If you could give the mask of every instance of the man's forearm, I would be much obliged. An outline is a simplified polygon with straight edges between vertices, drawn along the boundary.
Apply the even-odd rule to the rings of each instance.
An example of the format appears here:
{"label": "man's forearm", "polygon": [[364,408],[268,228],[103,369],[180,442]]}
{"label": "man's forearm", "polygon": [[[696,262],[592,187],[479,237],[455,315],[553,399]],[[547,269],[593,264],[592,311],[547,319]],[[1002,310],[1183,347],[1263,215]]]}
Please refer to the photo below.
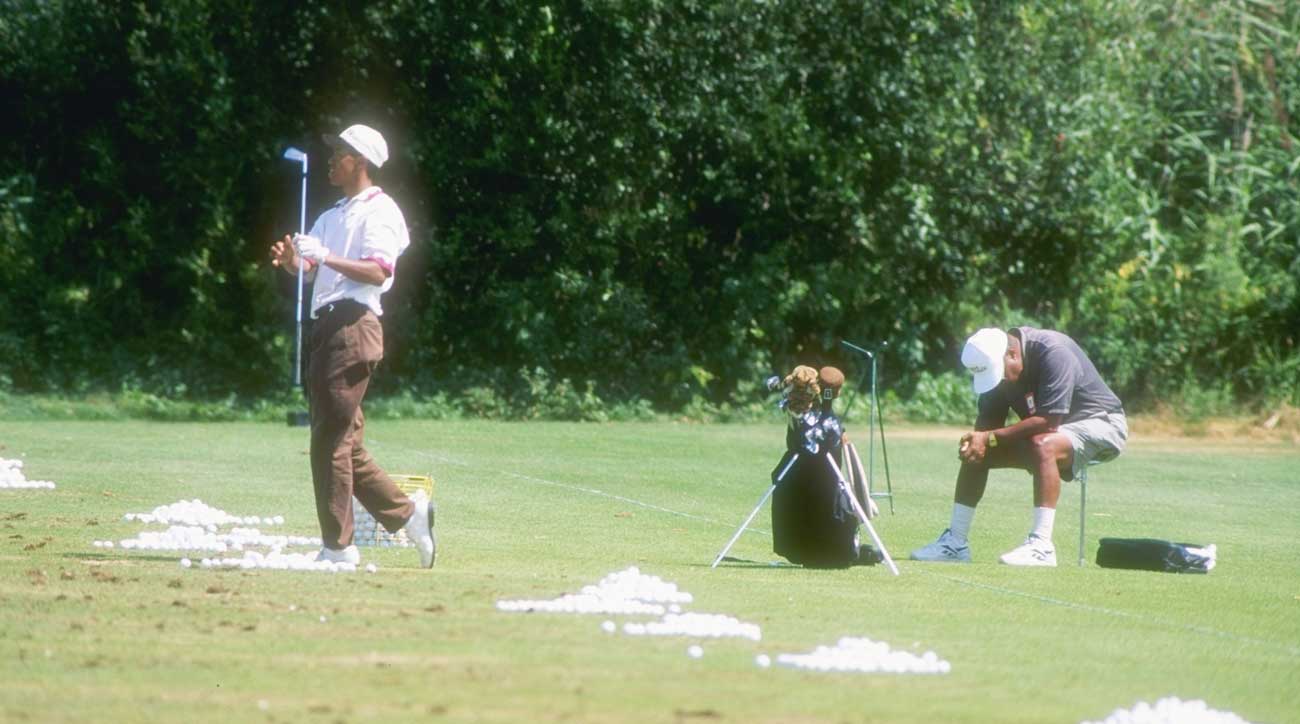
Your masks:
{"label": "man's forearm", "polygon": [[1060,416],[1055,415],[1049,416],[1034,415],[1025,418],[1010,426],[997,429],[990,430],[990,434],[995,434],[1000,442],[1008,442],[1030,438],[1039,434],[1055,431],[1060,423]]}

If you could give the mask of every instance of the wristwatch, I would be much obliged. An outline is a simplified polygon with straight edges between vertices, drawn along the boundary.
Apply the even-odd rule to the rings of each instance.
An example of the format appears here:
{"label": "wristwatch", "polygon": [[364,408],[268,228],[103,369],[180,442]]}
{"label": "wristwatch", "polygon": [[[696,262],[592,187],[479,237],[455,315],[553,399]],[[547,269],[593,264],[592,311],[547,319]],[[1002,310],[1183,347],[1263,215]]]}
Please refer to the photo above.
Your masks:
{"label": "wristwatch", "polygon": [[993,431],[989,431],[988,434],[987,448],[996,448],[998,445],[998,439]]}

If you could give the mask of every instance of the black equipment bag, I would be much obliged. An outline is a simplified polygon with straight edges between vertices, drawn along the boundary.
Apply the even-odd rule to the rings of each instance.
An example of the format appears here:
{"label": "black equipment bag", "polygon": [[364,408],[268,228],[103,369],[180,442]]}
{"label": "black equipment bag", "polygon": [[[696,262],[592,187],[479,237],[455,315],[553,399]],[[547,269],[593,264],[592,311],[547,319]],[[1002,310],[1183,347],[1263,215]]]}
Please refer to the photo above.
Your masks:
{"label": "black equipment bag", "polygon": [[1101,538],[1095,562],[1099,567],[1163,572],[1205,574],[1214,567],[1216,560],[1214,547],[1188,543],[1178,543],[1156,539],[1135,539]]}

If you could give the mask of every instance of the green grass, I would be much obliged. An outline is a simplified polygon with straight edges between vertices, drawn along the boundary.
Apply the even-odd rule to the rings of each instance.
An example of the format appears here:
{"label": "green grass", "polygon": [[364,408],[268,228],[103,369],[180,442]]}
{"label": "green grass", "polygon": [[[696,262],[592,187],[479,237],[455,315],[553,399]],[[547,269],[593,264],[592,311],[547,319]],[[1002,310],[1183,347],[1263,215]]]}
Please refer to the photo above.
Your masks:
{"label": "green grass", "polygon": [[[1299,453],[1289,444],[1135,439],[1127,455],[1092,472],[1089,559],[1100,536],[1158,537],[1219,545],[1220,567],[1205,577],[1075,568],[1078,489],[1066,485],[1056,528],[1060,569],[1022,570],[996,565],[996,556],[1019,541],[1029,525],[1029,478],[1012,472],[995,474],[973,529],[974,565],[901,564],[900,578],[881,568],[833,571],[708,565],[764,491],[784,437],[780,425],[595,424],[377,421],[368,427],[371,449],[390,471],[436,475],[441,557],[433,572],[417,569],[411,550],[363,550],[382,570],[374,575],[180,569],[176,555],[94,549],[92,540],[128,538],[141,529],[121,516],[194,497],[235,514],[285,515],[289,532],[315,531],[303,430],[256,423],[0,422],[0,457],[25,457],[27,477],[57,481],[56,491],[0,491],[0,720],[18,722],[148,721],[229,722],[480,721],[732,721],[1078,722],[1167,695],[1197,699],[1256,721],[1298,721],[1294,683],[1300,679]],[[631,565],[673,581],[696,596],[692,611],[724,613],[762,625],[764,641],[705,641],[703,659],[687,658],[688,639],[604,635],[598,626],[607,616],[498,613],[498,598],[554,598]],[[931,539],[946,525],[956,464],[951,430],[891,428],[888,443],[898,513],[881,517],[878,529],[896,558]],[[953,664],[948,676],[818,674],[754,666],[757,653],[804,652],[847,635],[866,636],[903,648],[933,649]],[[771,561],[770,536],[751,531],[732,552],[746,559]]]}

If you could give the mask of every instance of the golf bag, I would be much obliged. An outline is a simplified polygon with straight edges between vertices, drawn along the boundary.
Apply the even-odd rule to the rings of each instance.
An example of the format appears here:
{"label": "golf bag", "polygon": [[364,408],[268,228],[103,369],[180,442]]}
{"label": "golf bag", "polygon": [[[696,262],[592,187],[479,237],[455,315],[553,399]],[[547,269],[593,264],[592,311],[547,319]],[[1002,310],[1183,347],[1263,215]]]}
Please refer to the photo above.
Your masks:
{"label": "golf bag", "polygon": [[1099,567],[1179,573],[1204,574],[1213,569],[1217,563],[1216,546],[1173,542],[1156,539],[1135,539],[1101,538],[1096,560]]}
{"label": "golf bag", "polygon": [[[844,459],[844,432],[841,422],[833,413],[832,403],[844,378],[835,368],[823,368],[820,373],[801,366],[785,381],[794,386],[783,404],[791,416],[787,429],[785,453],[773,470],[772,527],[774,551],[791,562],[813,568],[838,568],[861,564],[874,564],[882,559],[870,546],[859,546],[857,533],[859,521],[832,464],[825,458],[828,453],[837,461]],[[860,480],[853,490],[863,508],[870,506],[868,493]],[[810,386],[815,396],[808,396]]]}

